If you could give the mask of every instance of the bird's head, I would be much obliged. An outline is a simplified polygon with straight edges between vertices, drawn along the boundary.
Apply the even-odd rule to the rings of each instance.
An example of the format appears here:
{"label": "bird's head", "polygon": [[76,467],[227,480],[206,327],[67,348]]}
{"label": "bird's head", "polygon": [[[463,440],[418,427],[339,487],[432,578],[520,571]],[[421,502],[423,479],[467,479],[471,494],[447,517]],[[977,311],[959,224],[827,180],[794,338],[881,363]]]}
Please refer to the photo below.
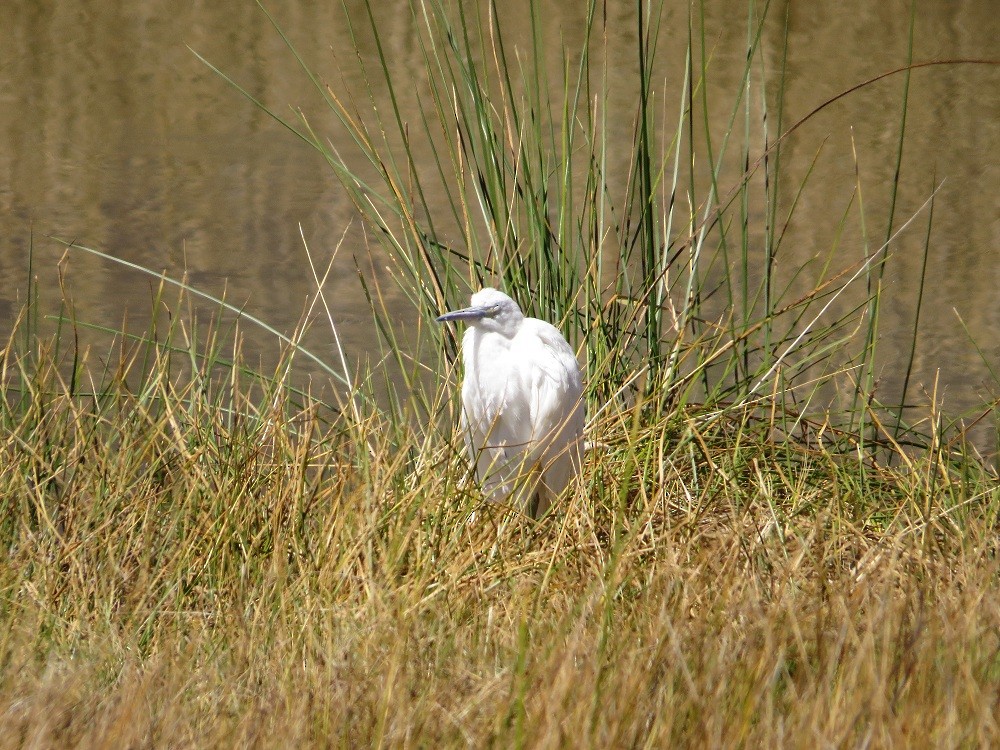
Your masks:
{"label": "bird's head", "polygon": [[470,307],[446,313],[437,318],[438,323],[456,320],[464,320],[470,325],[485,331],[497,332],[509,336],[513,336],[524,317],[523,313],[515,301],[505,294],[489,286],[472,295]]}

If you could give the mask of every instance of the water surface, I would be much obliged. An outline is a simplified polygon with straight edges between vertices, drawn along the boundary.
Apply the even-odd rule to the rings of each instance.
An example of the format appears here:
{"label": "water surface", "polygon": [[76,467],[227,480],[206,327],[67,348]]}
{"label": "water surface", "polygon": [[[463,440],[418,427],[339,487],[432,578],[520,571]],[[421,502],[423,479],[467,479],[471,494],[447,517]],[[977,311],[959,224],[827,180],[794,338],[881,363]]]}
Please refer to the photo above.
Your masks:
{"label": "water surface", "polygon": [[[373,330],[352,258],[378,281],[397,321],[416,320],[416,313],[393,285],[376,243],[365,243],[347,196],[320,157],[236,93],[192,53],[192,48],[280,112],[299,106],[339,148],[351,148],[258,6],[242,0],[177,3],[153,0],[74,4],[49,1],[0,6],[0,222],[0,326],[8,328],[26,293],[29,244],[44,302],[58,300],[57,264],[65,249],[48,236],[75,240],[178,277],[186,272],[197,287],[226,297],[282,330],[292,331],[313,288],[298,228],[320,258],[326,256],[348,232],[330,284],[336,320],[348,351],[355,358],[375,352]],[[935,381],[953,412],[990,397],[989,369],[967,337],[971,334],[994,369],[1000,361],[1000,265],[996,258],[1000,240],[1000,75],[995,67],[955,65],[919,70],[912,75],[896,225],[913,214],[940,181],[931,232],[928,283],[917,348],[915,380],[929,390]],[[876,248],[884,237],[900,125],[902,77],[896,76],[835,103],[788,140],[783,156],[788,184],[796,184],[818,160],[782,245],[787,269],[837,245],[845,266],[863,255],[865,229]],[[842,3],[773,3],[763,40],[765,62],[773,76],[780,65],[788,16],[786,123],[861,81],[906,64],[908,5],[854,0]],[[1000,58],[1000,28],[994,0],[919,3],[914,59]],[[275,16],[306,60],[332,85],[359,86],[342,5],[288,0],[274,6]],[[885,394],[899,388],[902,357],[908,349],[927,229],[923,216],[897,242],[886,276],[881,358]],[[151,297],[151,280],[114,264],[75,254],[65,272],[79,318],[115,326],[126,313],[141,324]],[[731,101],[743,70],[746,27],[744,6],[727,0],[706,0],[708,38],[712,53],[709,95]],[[384,44],[398,76],[412,76],[402,106],[413,105],[424,89],[412,19],[405,3],[376,3]],[[610,2],[607,29],[613,91],[625,101],[635,86],[634,3]],[[687,32],[686,4],[666,4],[662,28],[660,96],[669,103],[678,97]],[[580,3],[544,2],[545,38],[572,48],[584,28]],[[527,42],[526,14],[508,5],[507,28],[513,39]],[[859,183],[867,227],[847,208]],[[325,332],[317,328],[309,342],[324,355],[331,351]],[[251,341],[266,359],[278,347],[262,336]],[[346,3],[354,20],[364,19],[364,4]],[[616,123],[626,145],[632,123]],[[362,57],[374,54],[362,33]]]}

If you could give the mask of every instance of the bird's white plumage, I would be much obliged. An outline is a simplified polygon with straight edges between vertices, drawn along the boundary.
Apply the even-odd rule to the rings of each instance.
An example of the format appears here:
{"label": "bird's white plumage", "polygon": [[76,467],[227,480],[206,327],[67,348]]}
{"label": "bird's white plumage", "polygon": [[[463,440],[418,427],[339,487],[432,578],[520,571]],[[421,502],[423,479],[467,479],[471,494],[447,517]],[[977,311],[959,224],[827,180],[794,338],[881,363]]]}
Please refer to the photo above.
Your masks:
{"label": "bird's white plumage", "polygon": [[471,297],[471,307],[440,316],[439,321],[464,320],[470,323],[461,343],[465,373],[462,388],[462,419],[468,447],[484,489],[490,500],[524,502],[535,515],[543,514],[579,470],[582,456],[584,417],[582,376],[574,352],[557,328],[544,321],[525,317],[513,299],[492,288],[484,288]]}

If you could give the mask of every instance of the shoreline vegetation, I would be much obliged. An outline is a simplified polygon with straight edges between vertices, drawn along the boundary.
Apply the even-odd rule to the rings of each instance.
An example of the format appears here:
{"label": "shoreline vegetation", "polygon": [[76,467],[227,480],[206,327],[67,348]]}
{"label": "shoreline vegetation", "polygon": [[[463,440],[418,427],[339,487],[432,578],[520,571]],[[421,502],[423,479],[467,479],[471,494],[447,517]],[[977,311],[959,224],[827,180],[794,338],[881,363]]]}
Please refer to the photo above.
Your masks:
{"label": "shoreline vegetation", "polygon": [[[590,3],[583,47],[563,51],[562,79],[541,75],[554,41],[538,38],[537,5],[528,2],[533,38],[515,45],[493,5],[414,3],[418,50],[429,90],[417,113],[399,110],[396,93],[409,82],[382,54],[341,56],[362,67],[368,89],[348,92],[318,77],[285,38],[331,122],[348,134],[353,152],[334,148],[315,117],[276,113],[216,68],[217,72],[325,158],[352,197],[367,240],[390,251],[393,279],[414,304],[415,335],[385,313],[378,285],[360,269],[380,350],[363,366],[342,350],[322,284],[339,255],[304,249],[317,289],[299,329],[289,335],[154,269],[131,269],[157,278],[150,329],[138,336],[75,318],[69,288],[59,311],[30,298],[2,351],[0,510],[0,747],[483,747],[960,747],[1000,745],[1000,625],[997,468],[967,437],[968,423],[997,425],[995,402],[961,422],[947,417],[937,393],[910,382],[920,310],[899,399],[885,404],[878,390],[879,309],[895,240],[904,233],[923,234],[928,254],[936,181],[919,211],[867,226],[860,186],[839,220],[865,225],[866,246],[846,252],[837,239],[806,268],[783,267],[783,232],[815,174],[793,185],[781,170],[781,150],[799,126],[783,122],[783,62],[773,71],[758,48],[768,4],[748,6],[746,72],[729,102],[707,98],[711,52],[697,8],[691,10],[683,86],[656,93],[658,4],[641,5],[634,110],[609,113],[602,6]],[[585,365],[589,451],[580,482],[540,521],[484,501],[471,480],[458,425],[456,340],[432,318],[486,283],[501,285],[531,314],[559,324]],[[241,344],[247,326],[262,327],[282,340],[283,357],[265,373],[245,360]],[[624,117],[630,137],[624,181],[612,184],[608,164]],[[301,348],[302,330],[325,321],[331,328],[332,358]],[[900,66],[899,166],[911,72],[921,66],[911,58]],[[365,3],[353,32],[379,40],[378,13]],[[321,369],[330,384],[302,383],[295,369],[305,359]],[[76,345],[81,331],[108,337],[105,351]],[[66,242],[72,264],[107,254]]]}

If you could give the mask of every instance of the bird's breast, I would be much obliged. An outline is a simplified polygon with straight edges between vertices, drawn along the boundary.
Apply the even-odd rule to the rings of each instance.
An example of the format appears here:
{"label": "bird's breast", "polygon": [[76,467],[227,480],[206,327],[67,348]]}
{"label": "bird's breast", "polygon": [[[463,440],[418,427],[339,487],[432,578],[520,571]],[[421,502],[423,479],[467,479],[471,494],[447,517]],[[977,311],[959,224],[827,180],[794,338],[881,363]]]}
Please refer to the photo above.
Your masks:
{"label": "bird's breast", "polygon": [[465,372],[465,380],[463,388],[463,399],[472,416],[478,419],[492,420],[509,408],[510,391],[516,363],[512,361],[510,339],[495,333],[483,334],[477,331],[470,331],[463,343]]}

